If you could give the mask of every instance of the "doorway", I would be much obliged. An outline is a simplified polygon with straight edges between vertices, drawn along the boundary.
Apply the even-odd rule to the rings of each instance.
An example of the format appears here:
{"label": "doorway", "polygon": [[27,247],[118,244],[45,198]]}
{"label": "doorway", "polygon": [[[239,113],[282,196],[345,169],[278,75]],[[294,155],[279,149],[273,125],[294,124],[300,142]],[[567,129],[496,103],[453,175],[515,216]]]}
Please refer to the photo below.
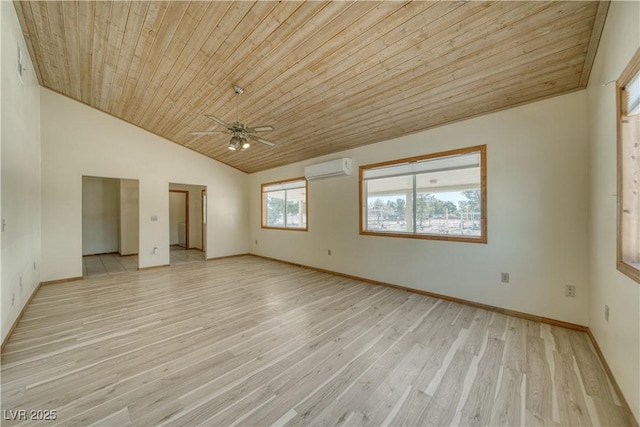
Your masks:
{"label": "doorway", "polygon": [[108,275],[138,270],[139,222],[139,180],[86,176],[82,176],[82,241],[83,277],[90,277]]}
{"label": "doorway", "polygon": [[169,213],[170,261],[171,265],[189,262],[204,261],[206,258],[205,254],[206,236],[206,187],[198,185],[169,183]]}
{"label": "doorway", "polygon": [[182,190],[169,190],[169,212],[170,234],[170,246],[178,246],[188,250],[189,246],[189,192]]}

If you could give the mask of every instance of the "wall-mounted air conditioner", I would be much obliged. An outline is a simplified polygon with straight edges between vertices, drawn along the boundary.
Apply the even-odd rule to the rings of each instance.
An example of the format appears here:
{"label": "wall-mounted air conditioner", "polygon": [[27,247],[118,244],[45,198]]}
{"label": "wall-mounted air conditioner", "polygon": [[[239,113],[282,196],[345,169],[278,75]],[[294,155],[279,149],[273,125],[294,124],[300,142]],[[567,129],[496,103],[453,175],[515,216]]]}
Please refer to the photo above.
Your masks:
{"label": "wall-mounted air conditioner", "polygon": [[350,158],[342,158],[305,167],[305,176],[307,180],[313,180],[336,176],[351,175],[352,163]]}

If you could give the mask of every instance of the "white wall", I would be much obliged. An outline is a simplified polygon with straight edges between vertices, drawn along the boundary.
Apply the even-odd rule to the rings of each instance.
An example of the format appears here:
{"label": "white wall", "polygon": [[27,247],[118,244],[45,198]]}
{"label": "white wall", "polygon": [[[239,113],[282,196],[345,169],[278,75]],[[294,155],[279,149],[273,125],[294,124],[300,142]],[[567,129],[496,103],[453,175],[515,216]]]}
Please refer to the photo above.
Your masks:
{"label": "white wall", "polygon": [[[251,252],[257,254],[362,277],[442,294],[584,325],[587,321],[587,211],[586,92],[581,91],[404,137],[250,175],[251,233]],[[383,161],[471,146],[487,143],[488,191],[488,244],[449,242],[359,235],[358,210],[358,166]],[[353,158],[355,173],[351,176],[309,182],[308,232],[260,229],[260,184],[303,175],[303,166],[343,156]],[[565,284],[576,285],[576,298],[564,297]],[[510,272],[510,284],[500,283],[500,272]]]}
{"label": "white wall", "polygon": [[195,248],[203,250],[202,245],[203,228],[202,219],[203,210],[202,207],[202,190],[206,190],[206,187],[197,185],[170,183],[169,188],[173,190],[189,191],[189,249]]}
{"label": "white wall", "polygon": [[119,247],[120,228],[119,224],[120,208],[119,192],[120,180],[107,178],[85,176],[82,180],[82,255],[100,254],[117,252]]}
{"label": "white wall", "polygon": [[[26,48],[12,2],[0,2],[1,19],[0,30],[0,40],[1,74],[0,78],[1,104],[1,214],[6,223],[6,229],[1,235],[1,335],[3,340],[29,297],[40,281],[41,260],[40,253],[41,232],[40,221],[41,208],[40,197],[41,188],[40,183],[41,152],[40,145],[40,92]],[[18,45],[23,49],[26,69],[21,80],[17,71],[17,53]]]}
{"label": "white wall", "polygon": [[[43,162],[42,167],[42,280],[47,281],[82,276],[81,257],[81,176],[88,175],[139,180],[140,238],[139,264],[140,268],[169,264],[169,251],[168,194],[169,182],[195,182],[207,186],[210,203],[215,200],[215,207],[208,207],[207,257],[217,257],[248,252],[247,175],[239,171],[161,138],[120,120],[46,89],[41,89],[41,129]],[[153,247],[158,247],[158,254],[153,254]]]}
{"label": "white wall", "polygon": [[[640,416],[640,285],[616,270],[616,222],[617,204],[615,195],[617,191],[616,182],[617,167],[616,156],[616,125],[615,84],[610,82],[618,78],[640,44],[640,2],[611,2],[605,26],[588,86],[588,105],[590,216],[589,225],[590,247],[589,257],[590,287],[589,325],[605,357],[637,420]],[[610,317],[608,323],[604,319],[604,305],[610,306]]]}
{"label": "white wall", "polygon": [[139,184],[137,180],[121,179],[119,188],[120,214],[120,231],[119,246],[118,250],[121,255],[131,255],[138,254],[139,238]]}

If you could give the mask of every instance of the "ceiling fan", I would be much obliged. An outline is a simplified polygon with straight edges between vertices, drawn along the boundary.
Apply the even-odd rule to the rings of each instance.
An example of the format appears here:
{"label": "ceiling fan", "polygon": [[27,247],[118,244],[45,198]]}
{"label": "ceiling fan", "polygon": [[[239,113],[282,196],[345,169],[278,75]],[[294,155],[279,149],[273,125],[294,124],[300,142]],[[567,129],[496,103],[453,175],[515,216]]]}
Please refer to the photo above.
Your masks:
{"label": "ceiling fan", "polygon": [[234,84],[233,88],[236,95],[236,122],[228,123],[212,115],[206,115],[204,116],[223,126],[227,130],[197,131],[189,133],[192,135],[232,134],[232,136],[227,146],[230,151],[244,151],[250,147],[249,139],[256,141],[271,147],[277,144],[252,134],[261,132],[274,130],[274,126],[266,125],[253,127],[249,127],[239,121],[238,106],[238,96],[245,91],[240,87]]}

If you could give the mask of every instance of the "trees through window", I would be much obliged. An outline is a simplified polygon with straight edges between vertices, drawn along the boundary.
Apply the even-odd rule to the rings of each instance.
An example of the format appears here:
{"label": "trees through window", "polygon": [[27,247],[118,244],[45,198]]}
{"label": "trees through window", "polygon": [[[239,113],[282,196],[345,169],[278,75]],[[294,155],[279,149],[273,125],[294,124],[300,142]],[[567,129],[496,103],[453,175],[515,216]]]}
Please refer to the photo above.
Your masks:
{"label": "trees through window", "polygon": [[486,146],[478,146],[441,153],[364,166],[360,167],[361,190],[361,234],[366,234],[477,242],[486,243]]}

